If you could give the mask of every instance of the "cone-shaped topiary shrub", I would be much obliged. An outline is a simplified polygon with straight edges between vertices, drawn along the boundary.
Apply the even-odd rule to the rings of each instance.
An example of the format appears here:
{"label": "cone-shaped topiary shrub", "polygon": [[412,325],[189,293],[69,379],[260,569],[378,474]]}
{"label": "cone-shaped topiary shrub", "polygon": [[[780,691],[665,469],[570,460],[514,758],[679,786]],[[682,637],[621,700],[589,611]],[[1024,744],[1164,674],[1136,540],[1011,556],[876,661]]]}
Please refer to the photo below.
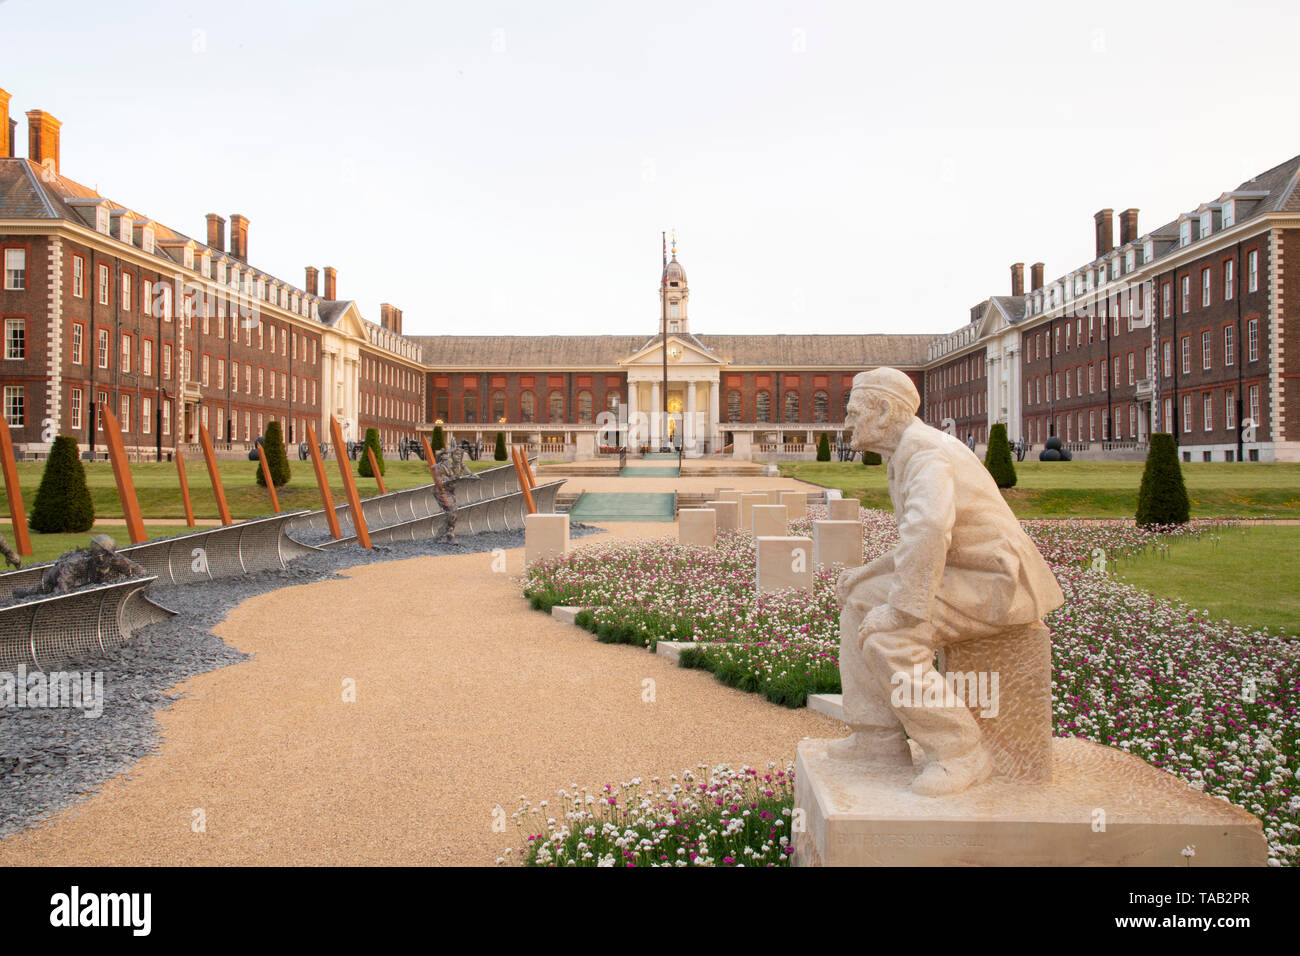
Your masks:
{"label": "cone-shaped topiary shrub", "polygon": [[504,461],[508,460],[508,456],[506,448],[506,442],[504,432],[497,432],[495,440],[495,446],[494,459],[498,461]]}
{"label": "cone-shaped topiary shrub", "polygon": [[95,522],[93,503],[86,484],[84,469],[79,457],[77,440],[70,436],[57,436],[53,443],[33,505],[29,520],[29,527],[38,533],[78,533],[88,531]]}
{"label": "cone-shaped topiary shrub", "polygon": [[377,428],[368,428],[366,431],[363,446],[358,456],[359,462],[359,474],[363,477],[375,477],[370,466],[369,457],[366,453],[366,448],[372,448],[381,475],[386,474],[386,464],[384,460]]}
{"label": "cone-shaped topiary shrub", "polygon": [[862,460],[862,464],[866,466],[881,465],[883,460],[879,453],[870,451],[861,451]]}
{"label": "cone-shaped topiary shrub", "polygon": [[825,461],[829,462],[831,459],[831,451],[827,433],[822,433],[819,439],[817,449],[817,461]]}
{"label": "cone-shaped topiary shrub", "polygon": [[1174,436],[1169,433],[1156,433],[1151,435],[1149,450],[1139,491],[1136,521],[1139,526],[1185,524],[1190,518],[1190,504],[1183,477]]}
{"label": "cone-shaped topiary shrub", "polygon": [[995,423],[990,430],[984,465],[992,476],[999,488],[1009,488],[1015,486],[1017,479],[1009,443],[1007,437],[1006,425],[1002,423]]}
{"label": "cone-shaped topiary shrub", "polygon": [[[280,487],[288,483],[291,477],[290,468],[280,423],[275,420],[268,422],[263,442],[263,448],[275,487]],[[265,481],[259,461],[256,470],[256,481],[258,485],[265,486]]]}
{"label": "cone-shaped topiary shrub", "polygon": [[436,452],[443,450],[446,446],[444,431],[441,425],[435,425],[432,435],[431,445],[433,450]]}

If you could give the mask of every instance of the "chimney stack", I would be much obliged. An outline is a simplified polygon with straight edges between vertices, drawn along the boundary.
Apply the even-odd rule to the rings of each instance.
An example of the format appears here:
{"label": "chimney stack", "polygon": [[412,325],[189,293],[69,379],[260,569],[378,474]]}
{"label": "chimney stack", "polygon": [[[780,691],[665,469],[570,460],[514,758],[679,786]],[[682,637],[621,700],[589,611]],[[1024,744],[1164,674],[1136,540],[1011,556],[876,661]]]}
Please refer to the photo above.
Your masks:
{"label": "chimney stack", "polygon": [[307,266],[305,271],[306,275],[306,290],[309,295],[314,296],[319,296],[319,274],[317,268],[313,266]]}
{"label": "chimney stack", "polygon": [[248,258],[248,231],[249,221],[247,217],[236,213],[230,215],[230,242],[229,255],[247,264]]}
{"label": "chimney stack", "polygon": [[206,218],[207,224],[207,244],[212,250],[225,253],[225,219],[217,214],[207,214]]}
{"label": "chimney stack", "polygon": [[1110,252],[1115,248],[1113,222],[1113,209],[1107,208],[1099,211],[1095,214],[1096,238],[1096,258],[1099,259]]}
{"label": "chimney stack", "polygon": [[1044,282],[1044,263],[1038,262],[1031,265],[1031,292],[1036,292],[1043,288]]}
{"label": "chimney stack", "polygon": [[1016,263],[1011,265],[1011,296],[1020,296],[1024,295],[1024,263]]}
{"label": "chimney stack", "polygon": [[9,106],[11,94],[0,88],[0,158],[13,156],[12,145],[12,126],[9,116]]}
{"label": "chimney stack", "polygon": [[49,114],[39,110],[32,110],[27,113],[29,129],[29,159],[39,165],[51,167],[57,176],[60,169],[59,144],[59,133],[62,123]]}
{"label": "chimney stack", "polygon": [[1139,235],[1138,228],[1138,209],[1132,208],[1123,211],[1120,215],[1120,245],[1122,246],[1137,239]]}
{"label": "chimney stack", "polygon": [[394,318],[394,332],[400,336],[402,333],[402,310],[394,308],[393,310]]}
{"label": "chimney stack", "polygon": [[336,299],[336,284],[337,272],[334,267],[326,266],[324,269],[324,293],[323,297],[325,300],[332,301]]}
{"label": "chimney stack", "polygon": [[381,303],[380,307],[381,311],[380,316],[380,321],[381,327],[387,330],[391,330],[391,320],[392,306],[387,303]]}

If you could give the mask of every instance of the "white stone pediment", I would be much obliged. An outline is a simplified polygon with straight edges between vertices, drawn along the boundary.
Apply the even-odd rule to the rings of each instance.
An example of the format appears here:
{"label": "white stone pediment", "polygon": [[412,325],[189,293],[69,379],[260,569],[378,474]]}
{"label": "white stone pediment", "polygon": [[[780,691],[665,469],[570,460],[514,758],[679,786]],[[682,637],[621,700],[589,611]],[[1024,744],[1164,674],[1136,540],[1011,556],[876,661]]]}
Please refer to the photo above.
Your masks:
{"label": "white stone pediment", "polygon": [[[698,368],[702,366],[711,370],[721,367],[724,363],[719,358],[689,339],[670,334],[668,338],[669,358],[669,368],[691,367]],[[630,371],[635,368],[661,368],[663,360],[663,345],[657,337],[634,354],[622,360],[617,364],[627,367]],[[678,357],[674,359],[671,353],[674,348],[680,350]]]}

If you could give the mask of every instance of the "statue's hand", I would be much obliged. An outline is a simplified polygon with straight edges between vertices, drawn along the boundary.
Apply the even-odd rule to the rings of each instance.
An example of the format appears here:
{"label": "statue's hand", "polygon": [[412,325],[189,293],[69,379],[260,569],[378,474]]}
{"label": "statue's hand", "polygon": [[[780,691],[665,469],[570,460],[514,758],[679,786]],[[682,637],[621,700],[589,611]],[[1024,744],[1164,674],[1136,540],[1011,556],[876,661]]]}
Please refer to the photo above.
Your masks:
{"label": "statue's hand", "polygon": [[864,646],[867,639],[874,634],[898,630],[915,625],[918,620],[912,616],[887,605],[877,605],[864,618],[859,628],[858,638],[860,647]]}

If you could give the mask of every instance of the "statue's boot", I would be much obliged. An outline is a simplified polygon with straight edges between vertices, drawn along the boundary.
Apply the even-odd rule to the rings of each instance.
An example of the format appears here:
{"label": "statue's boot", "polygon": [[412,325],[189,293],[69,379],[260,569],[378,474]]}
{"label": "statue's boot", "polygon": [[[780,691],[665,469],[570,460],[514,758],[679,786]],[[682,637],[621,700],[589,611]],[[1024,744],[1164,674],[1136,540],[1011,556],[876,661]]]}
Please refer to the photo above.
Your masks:
{"label": "statue's boot", "polygon": [[910,767],[912,763],[911,749],[903,730],[873,730],[857,730],[845,738],[829,741],[826,750],[828,757],[849,761],[904,765]]}
{"label": "statue's boot", "polygon": [[919,795],[936,797],[956,794],[985,781],[992,775],[993,764],[985,748],[981,744],[964,754],[942,760],[931,760],[912,784],[912,790]]}

